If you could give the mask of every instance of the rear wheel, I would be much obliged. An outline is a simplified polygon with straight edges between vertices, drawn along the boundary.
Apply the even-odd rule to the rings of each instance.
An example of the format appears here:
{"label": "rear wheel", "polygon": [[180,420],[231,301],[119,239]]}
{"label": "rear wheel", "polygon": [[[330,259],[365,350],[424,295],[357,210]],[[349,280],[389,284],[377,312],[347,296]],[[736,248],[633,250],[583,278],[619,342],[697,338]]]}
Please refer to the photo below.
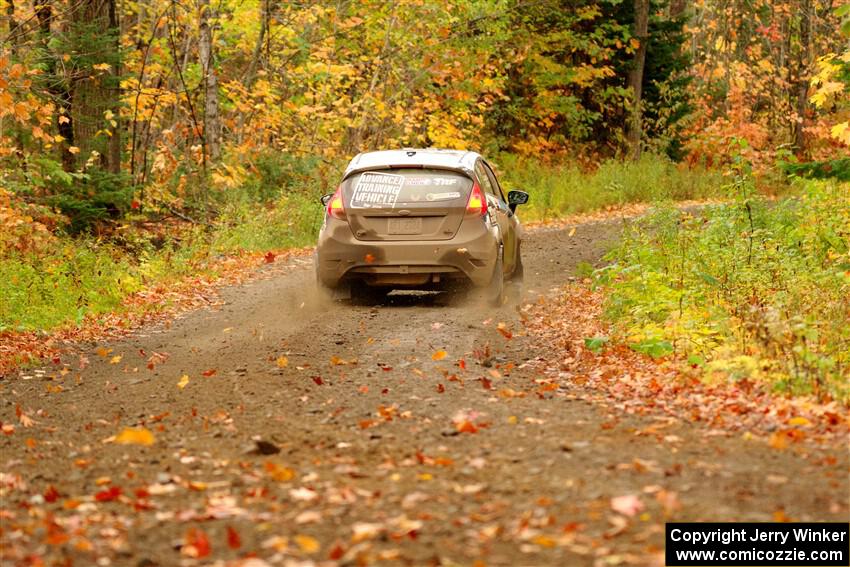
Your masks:
{"label": "rear wheel", "polygon": [[505,284],[502,259],[503,253],[501,247],[494,266],[493,274],[489,283],[485,289],[484,294],[486,301],[491,305],[499,307],[503,305],[506,301]]}

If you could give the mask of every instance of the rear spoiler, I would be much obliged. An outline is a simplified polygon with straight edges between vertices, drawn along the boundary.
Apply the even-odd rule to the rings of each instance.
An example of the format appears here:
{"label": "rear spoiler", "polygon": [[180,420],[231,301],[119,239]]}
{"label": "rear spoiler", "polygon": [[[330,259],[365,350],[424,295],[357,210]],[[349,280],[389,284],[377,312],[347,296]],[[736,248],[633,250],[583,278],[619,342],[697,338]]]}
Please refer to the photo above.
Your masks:
{"label": "rear spoiler", "polygon": [[405,164],[391,164],[376,166],[354,167],[346,170],[343,175],[343,181],[354,174],[369,171],[377,171],[395,169],[428,169],[450,171],[462,174],[474,180],[474,172],[468,168],[460,166],[449,166],[426,164],[413,164],[407,163]]}

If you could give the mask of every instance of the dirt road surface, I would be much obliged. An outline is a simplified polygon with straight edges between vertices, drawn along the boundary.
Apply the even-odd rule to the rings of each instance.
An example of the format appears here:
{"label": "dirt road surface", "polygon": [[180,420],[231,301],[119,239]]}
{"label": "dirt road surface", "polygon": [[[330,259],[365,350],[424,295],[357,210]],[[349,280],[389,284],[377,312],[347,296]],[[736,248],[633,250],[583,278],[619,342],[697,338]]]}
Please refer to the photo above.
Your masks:
{"label": "dirt road surface", "polygon": [[[568,395],[510,395],[530,390],[537,376],[527,361],[557,354],[525,335],[515,307],[494,310],[439,296],[391,296],[382,305],[327,305],[313,297],[313,271],[306,259],[268,266],[263,278],[224,291],[221,308],[193,312],[162,328],[148,328],[119,343],[87,346],[88,365],[58,378],[56,368],[28,371],[3,382],[2,422],[17,424],[13,433],[0,436],[3,565],[31,564],[39,556],[46,564],[155,566],[237,563],[247,565],[571,565],[662,564],[664,521],[848,520],[847,450],[844,446],[781,451],[732,435],[720,435],[685,420],[624,416],[611,424],[610,411]],[[531,230],[524,245],[527,301],[554,292],[583,260],[594,264],[620,231],[617,221],[580,225],[575,234],[556,228]],[[116,443],[114,437],[127,427],[148,429],[156,439],[151,445]],[[663,424],[662,434],[637,436],[636,432]],[[510,341],[496,329],[500,321],[513,332]]]}

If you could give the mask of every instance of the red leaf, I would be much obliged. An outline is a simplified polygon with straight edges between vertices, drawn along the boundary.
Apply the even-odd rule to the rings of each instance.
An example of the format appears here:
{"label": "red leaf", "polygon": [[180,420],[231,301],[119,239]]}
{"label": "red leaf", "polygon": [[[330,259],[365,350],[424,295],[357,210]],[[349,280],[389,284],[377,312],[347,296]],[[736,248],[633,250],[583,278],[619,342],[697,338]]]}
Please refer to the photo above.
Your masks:
{"label": "red leaf", "polygon": [[239,549],[241,546],[241,539],[238,533],[235,529],[228,525],[226,529],[227,533],[227,544],[230,549]]}
{"label": "red leaf", "polygon": [[268,252],[264,257],[265,264],[266,263],[273,263],[275,260],[276,256],[273,252]]}
{"label": "red leaf", "polygon": [[211,547],[208,539],[206,535],[202,530],[195,528],[190,528],[185,537],[185,545],[181,551],[185,555],[196,558],[202,558],[211,554]]}
{"label": "red leaf", "polygon": [[49,503],[53,503],[59,498],[60,494],[53,485],[50,485],[44,493],[43,496],[45,501]]}
{"label": "red leaf", "polygon": [[202,371],[202,376],[206,377],[210,377],[214,376],[217,372],[217,370],[215,369],[210,369],[203,372]]}
{"label": "red leaf", "polygon": [[487,390],[491,390],[492,388],[492,381],[487,378],[482,376],[481,381],[483,388]]}
{"label": "red leaf", "polygon": [[345,552],[344,548],[338,543],[331,549],[328,558],[332,560],[338,560],[342,558]]}
{"label": "red leaf", "polygon": [[324,383],[323,379],[319,376],[313,376],[312,379],[316,385],[320,385],[324,384]]}
{"label": "red leaf", "polygon": [[131,208],[135,210],[135,209],[139,209],[140,205],[140,203],[136,200],[132,200],[131,203]]}
{"label": "red leaf", "polygon": [[462,371],[466,369],[466,364],[464,359],[460,359],[458,362],[458,365]]}
{"label": "red leaf", "polygon": [[100,502],[104,502],[113,501],[117,499],[121,496],[122,492],[121,488],[117,486],[112,486],[105,490],[99,492],[95,494],[95,500]]}
{"label": "red leaf", "polygon": [[436,388],[437,392],[440,393],[444,393],[445,391],[445,386],[441,383],[439,383]]}

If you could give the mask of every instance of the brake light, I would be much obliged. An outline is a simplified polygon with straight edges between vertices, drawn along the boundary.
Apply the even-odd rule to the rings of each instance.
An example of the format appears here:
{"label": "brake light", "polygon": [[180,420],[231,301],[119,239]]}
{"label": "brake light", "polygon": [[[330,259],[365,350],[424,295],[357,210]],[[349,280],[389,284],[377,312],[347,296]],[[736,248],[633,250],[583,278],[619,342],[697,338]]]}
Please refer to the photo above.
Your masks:
{"label": "brake light", "polygon": [[486,199],[477,181],[473,185],[468,201],[466,210],[467,214],[474,214],[482,216],[487,215],[487,204]]}
{"label": "brake light", "polygon": [[343,203],[342,188],[340,185],[328,203],[327,208],[327,215],[337,219],[344,220],[346,215]]}

